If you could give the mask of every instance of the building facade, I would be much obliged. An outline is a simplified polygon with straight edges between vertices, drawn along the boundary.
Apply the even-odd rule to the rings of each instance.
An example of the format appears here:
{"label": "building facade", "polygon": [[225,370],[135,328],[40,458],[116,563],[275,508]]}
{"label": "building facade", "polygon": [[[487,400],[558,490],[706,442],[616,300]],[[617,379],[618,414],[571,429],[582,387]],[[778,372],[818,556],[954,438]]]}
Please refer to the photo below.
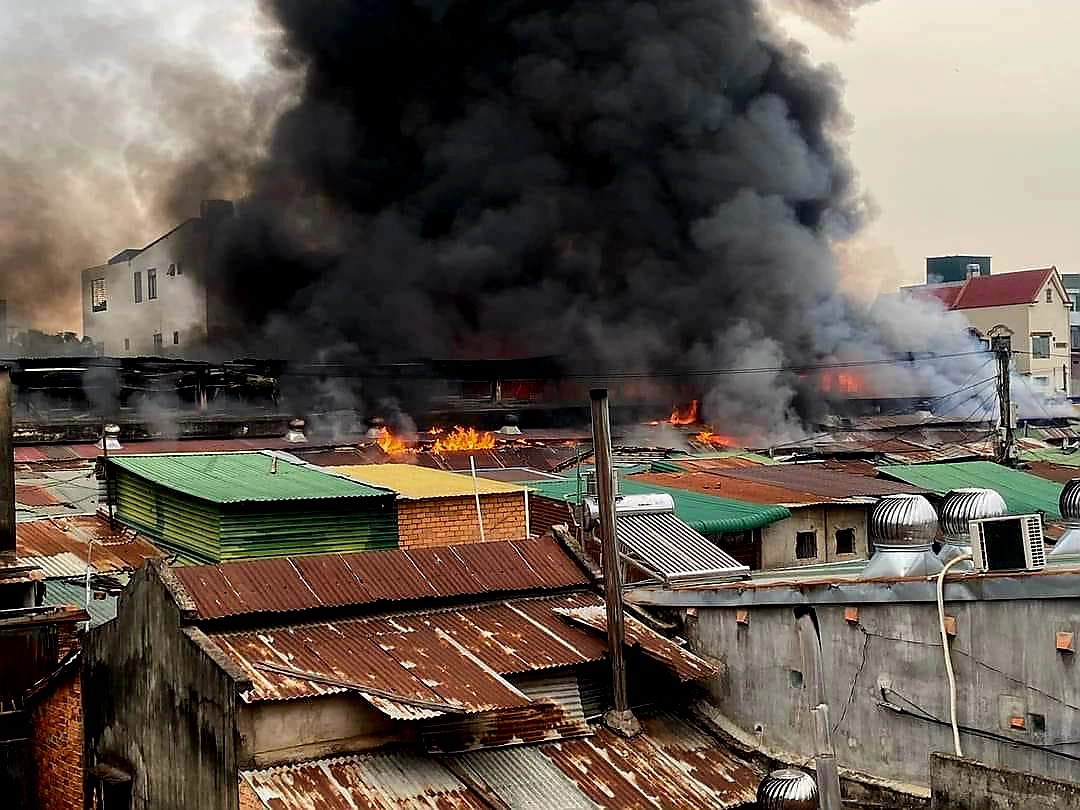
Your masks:
{"label": "building facade", "polygon": [[1045,268],[1021,271],[992,276],[975,276],[964,281],[904,288],[906,292],[917,297],[936,300],[949,310],[961,313],[970,323],[971,333],[988,347],[991,339],[1004,336],[1011,341],[1014,368],[1018,374],[1030,377],[1034,388],[1048,393],[1069,394],[1072,385],[1071,350],[1071,299],[1055,266]]}
{"label": "building facade", "polygon": [[180,356],[206,339],[215,321],[214,305],[207,291],[208,268],[211,252],[222,226],[233,214],[232,203],[220,200],[203,201],[199,217],[187,220],[143,248],[123,250],[106,263],[82,271],[83,334],[94,340],[102,354],[113,356]]}

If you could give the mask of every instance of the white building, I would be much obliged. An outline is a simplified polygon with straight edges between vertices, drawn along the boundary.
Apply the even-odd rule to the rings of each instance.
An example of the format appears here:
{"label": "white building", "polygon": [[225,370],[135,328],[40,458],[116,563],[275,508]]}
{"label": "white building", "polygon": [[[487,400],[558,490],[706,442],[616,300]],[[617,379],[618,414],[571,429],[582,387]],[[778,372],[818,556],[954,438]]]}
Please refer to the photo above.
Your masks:
{"label": "white building", "polygon": [[106,264],[82,270],[83,334],[93,339],[105,354],[112,356],[152,355],[161,356],[180,356],[189,351],[191,346],[204,340],[216,321],[213,303],[207,295],[206,275],[211,247],[221,224],[233,215],[232,202],[208,199],[202,203],[200,217],[189,219],[141,249],[127,249],[114,256]]}

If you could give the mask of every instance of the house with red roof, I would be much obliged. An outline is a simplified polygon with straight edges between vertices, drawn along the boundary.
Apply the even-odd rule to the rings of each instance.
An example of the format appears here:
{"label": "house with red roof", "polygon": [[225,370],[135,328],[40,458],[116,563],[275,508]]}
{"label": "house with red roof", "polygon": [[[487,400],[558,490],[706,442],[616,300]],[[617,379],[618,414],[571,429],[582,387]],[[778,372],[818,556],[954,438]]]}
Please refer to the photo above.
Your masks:
{"label": "house with red roof", "polygon": [[1072,377],[1070,350],[1070,298],[1055,266],[993,275],[973,275],[962,281],[904,287],[903,292],[918,298],[937,301],[946,309],[963,314],[971,325],[971,333],[988,344],[993,337],[1009,337],[1014,354],[1014,367],[1018,373],[1031,377],[1034,385],[1047,391],[1068,394]]}

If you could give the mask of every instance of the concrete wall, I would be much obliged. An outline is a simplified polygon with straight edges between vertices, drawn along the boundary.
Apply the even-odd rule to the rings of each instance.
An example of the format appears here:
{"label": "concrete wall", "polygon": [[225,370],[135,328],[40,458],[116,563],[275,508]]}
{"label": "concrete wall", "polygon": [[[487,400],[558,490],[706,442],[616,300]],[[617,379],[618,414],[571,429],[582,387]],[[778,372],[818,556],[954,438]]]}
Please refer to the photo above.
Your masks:
{"label": "concrete wall", "polygon": [[[399,529],[399,547],[406,548],[444,546],[454,544],[479,542],[480,534],[474,496],[413,500],[401,499],[397,501]],[[524,493],[485,494],[480,496],[486,541],[518,539],[525,537],[524,504]]]}
{"label": "concrete wall", "polygon": [[[947,604],[947,613],[956,617],[957,635],[952,645],[959,695],[959,724],[1001,735],[1006,741],[996,741],[969,734],[963,736],[964,754],[994,765],[1003,765],[1054,778],[1074,778],[1080,764],[1031,747],[1080,738],[1080,671],[1073,655],[1055,650],[1055,631],[1080,632],[1080,598],[965,602]],[[818,604],[828,698],[837,730],[834,736],[840,765],[909,784],[928,785],[928,755],[935,751],[952,751],[950,728],[897,713],[880,705],[885,697],[896,706],[909,700],[938,719],[948,719],[948,699],[936,609],[929,584],[927,602]],[[808,676],[799,651],[792,606],[748,606],[749,624],[737,624],[735,607],[699,607],[686,616],[686,634],[694,651],[722,664],[722,675],[707,685],[711,702],[741,733],[769,751],[798,758],[813,754],[805,684]],[[1026,729],[1009,729],[1009,716],[1023,716]],[[858,607],[857,622],[845,621],[845,607]],[[1080,756],[1079,745],[1061,749]]]}
{"label": "concrete wall", "polygon": [[[196,342],[205,338],[208,326],[207,298],[204,286],[204,275],[207,253],[207,230],[202,220],[192,218],[130,260],[88,269],[82,272],[83,332],[99,344],[104,344],[104,353],[113,356],[148,355],[181,356]],[[92,312],[91,281],[105,278],[108,309],[102,312]],[[157,277],[157,299],[148,298],[148,272],[155,268]],[[142,302],[135,303],[134,272],[141,273]],[[154,345],[154,334],[163,336],[160,350]],[[169,276],[170,265],[179,267],[177,274]]]}
{"label": "concrete wall", "polygon": [[100,763],[132,773],[133,810],[186,810],[190,808],[217,808],[237,810],[237,780],[235,724],[237,683],[181,628],[179,611],[160,581],[154,564],[142,566],[121,598],[116,619],[89,632],[84,642],[82,683],[84,702],[85,756],[87,768],[91,770]]}
{"label": "concrete wall", "polygon": [[[762,552],[761,557],[764,570],[818,564],[826,562],[863,559],[867,559],[867,525],[869,506],[814,506],[790,508],[791,516],[761,529]],[[796,555],[796,537],[798,532],[816,532],[818,556],[800,560]],[[849,528],[855,531],[855,554],[836,554],[836,530]]]}
{"label": "concrete wall", "polygon": [[[982,763],[949,755],[934,754],[931,758],[930,765],[932,797],[931,810],[1061,810],[1065,808],[1080,808],[1080,784],[1047,779],[1020,772],[990,767]],[[1080,766],[1075,774],[1080,777]]]}
{"label": "concrete wall", "polygon": [[323,757],[363,751],[406,738],[408,730],[370,707],[362,698],[352,694],[315,697],[301,700],[240,705],[238,728],[240,735],[238,758],[241,768],[248,769],[267,767]]}

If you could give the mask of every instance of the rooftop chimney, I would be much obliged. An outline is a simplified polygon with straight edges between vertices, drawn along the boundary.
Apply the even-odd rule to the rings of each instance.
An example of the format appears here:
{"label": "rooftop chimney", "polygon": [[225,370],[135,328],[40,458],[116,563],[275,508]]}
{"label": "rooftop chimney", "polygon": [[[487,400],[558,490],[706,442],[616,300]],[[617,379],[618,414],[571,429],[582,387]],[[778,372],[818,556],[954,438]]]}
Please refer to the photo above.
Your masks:
{"label": "rooftop chimney", "polygon": [[13,560],[16,554],[15,480],[13,433],[13,422],[11,400],[11,382],[9,369],[4,367],[0,369],[0,561]]}

